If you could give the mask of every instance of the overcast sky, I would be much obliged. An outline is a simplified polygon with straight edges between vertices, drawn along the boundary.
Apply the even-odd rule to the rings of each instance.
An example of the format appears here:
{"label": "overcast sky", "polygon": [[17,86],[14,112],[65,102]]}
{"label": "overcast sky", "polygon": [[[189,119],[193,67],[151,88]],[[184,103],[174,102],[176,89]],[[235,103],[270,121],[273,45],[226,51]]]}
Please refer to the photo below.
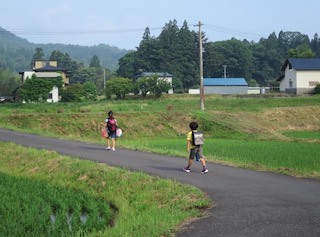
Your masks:
{"label": "overcast sky", "polygon": [[100,0],[16,0],[6,0],[0,2],[0,26],[20,37],[24,38],[33,43],[52,43],[75,44],[86,46],[96,45],[103,43],[123,49],[134,49],[138,47],[146,27],[150,27],[151,35],[157,37],[166,23],[175,19],[180,27],[186,19],[190,30],[198,31],[197,25],[200,20],[203,25],[202,30],[210,41],[228,40],[232,38],[252,40],[256,42],[261,38],[266,38],[274,31],[277,35],[281,31],[296,31],[309,36],[312,40],[315,33],[320,33],[319,18],[320,0],[230,0],[226,1],[208,0],[121,0],[116,1]]}

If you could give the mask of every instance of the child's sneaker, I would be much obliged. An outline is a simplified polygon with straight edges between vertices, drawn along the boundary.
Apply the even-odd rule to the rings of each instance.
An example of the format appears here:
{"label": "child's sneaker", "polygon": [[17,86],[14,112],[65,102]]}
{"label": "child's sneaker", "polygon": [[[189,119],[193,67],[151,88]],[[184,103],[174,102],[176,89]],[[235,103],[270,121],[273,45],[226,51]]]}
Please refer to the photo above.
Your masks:
{"label": "child's sneaker", "polygon": [[190,172],[190,169],[188,168],[183,168],[183,172],[184,171],[188,173]]}
{"label": "child's sneaker", "polygon": [[106,150],[110,150],[110,146],[109,145],[106,149]]}
{"label": "child's sneaker", "polygon": [[204,174],[208,173],[208,169],[204,169],[200,172],[203,174]]}
{"label": "child's sneaker", "polygon": [[115,147],[112,147],[112,151],[115,151]]}

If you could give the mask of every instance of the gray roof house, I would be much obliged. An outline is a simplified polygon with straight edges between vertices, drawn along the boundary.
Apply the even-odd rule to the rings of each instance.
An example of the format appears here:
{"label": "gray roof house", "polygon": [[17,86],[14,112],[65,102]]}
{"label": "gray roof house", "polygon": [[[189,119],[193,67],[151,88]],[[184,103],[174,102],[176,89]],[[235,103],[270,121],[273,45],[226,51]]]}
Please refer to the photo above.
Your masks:
{"label": "gray roof house", "polygon": [[281,70],[283,74],[276,80],[280,82],[280,92],[283,92],[295,94],[306,94],[313,93],[315,88],[317,84],[320,84],[320,58],[288,58],[282,66]]}
{"label": "gray roof house", "polygon": [[141,72],[141,73],[135,76],[135,78],[148,77],[158,76],[158,79],[163,79],[167,81],[171,85],[171,89],[169,89],[168,94],[173,94],[172,83],[172,81],[173,75],[169,74],[170,73],[160,72]]}
{"label": "gray roof house", "polygon": [[248,84],[244,78],[204,78],[203,80],[204,94],[247,94],[248,92]]}

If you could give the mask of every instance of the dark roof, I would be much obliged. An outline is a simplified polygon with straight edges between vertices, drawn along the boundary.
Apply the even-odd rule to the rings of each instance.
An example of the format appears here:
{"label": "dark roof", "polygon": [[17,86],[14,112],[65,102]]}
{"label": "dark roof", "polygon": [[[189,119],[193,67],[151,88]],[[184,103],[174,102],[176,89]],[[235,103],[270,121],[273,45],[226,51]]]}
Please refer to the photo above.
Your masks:
{"label": "dark roof", "polygon": [[249,86],[244,78],[204,78],[203,81],[203,85],[206,86]]}
{"label": "dark roof", "polygon": [[66,72],[67,70],[64,68],[57,67],[49,65],[46,66],[32,70],[35,72],[49,72],[62,71]]}
{"label": "dark roof", "polygon": [[288,64],[291,64],[293,69],[298,70],[320,70],[320,59],[318,58],[288,58],[285,62],[281,69],[281,71],[285,71],[286,68]]}

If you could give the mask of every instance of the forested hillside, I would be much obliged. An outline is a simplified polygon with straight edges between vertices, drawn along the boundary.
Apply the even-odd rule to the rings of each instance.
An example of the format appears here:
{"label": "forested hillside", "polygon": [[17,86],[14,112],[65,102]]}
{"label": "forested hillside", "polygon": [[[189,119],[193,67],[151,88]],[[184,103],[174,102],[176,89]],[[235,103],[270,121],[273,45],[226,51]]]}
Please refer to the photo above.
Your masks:
{"label": "forested hillside", "polygon": [[98,56],[102,67],[113,71],[118,68],[118,60],[129,51],[103,44],[95,46],[87,46],[56,44],[36,44],[28,42],[27,40],[16,36],[10,32],[0,27],[0,69],[6,68],[13,72],[17,72],[30,69],[30,65],[36,48],[41,48],[44,53],[44,58],[48,59],[53,51],[59,51],[70,56],[76,62],[89,66],[91,60],[94,55]]}

